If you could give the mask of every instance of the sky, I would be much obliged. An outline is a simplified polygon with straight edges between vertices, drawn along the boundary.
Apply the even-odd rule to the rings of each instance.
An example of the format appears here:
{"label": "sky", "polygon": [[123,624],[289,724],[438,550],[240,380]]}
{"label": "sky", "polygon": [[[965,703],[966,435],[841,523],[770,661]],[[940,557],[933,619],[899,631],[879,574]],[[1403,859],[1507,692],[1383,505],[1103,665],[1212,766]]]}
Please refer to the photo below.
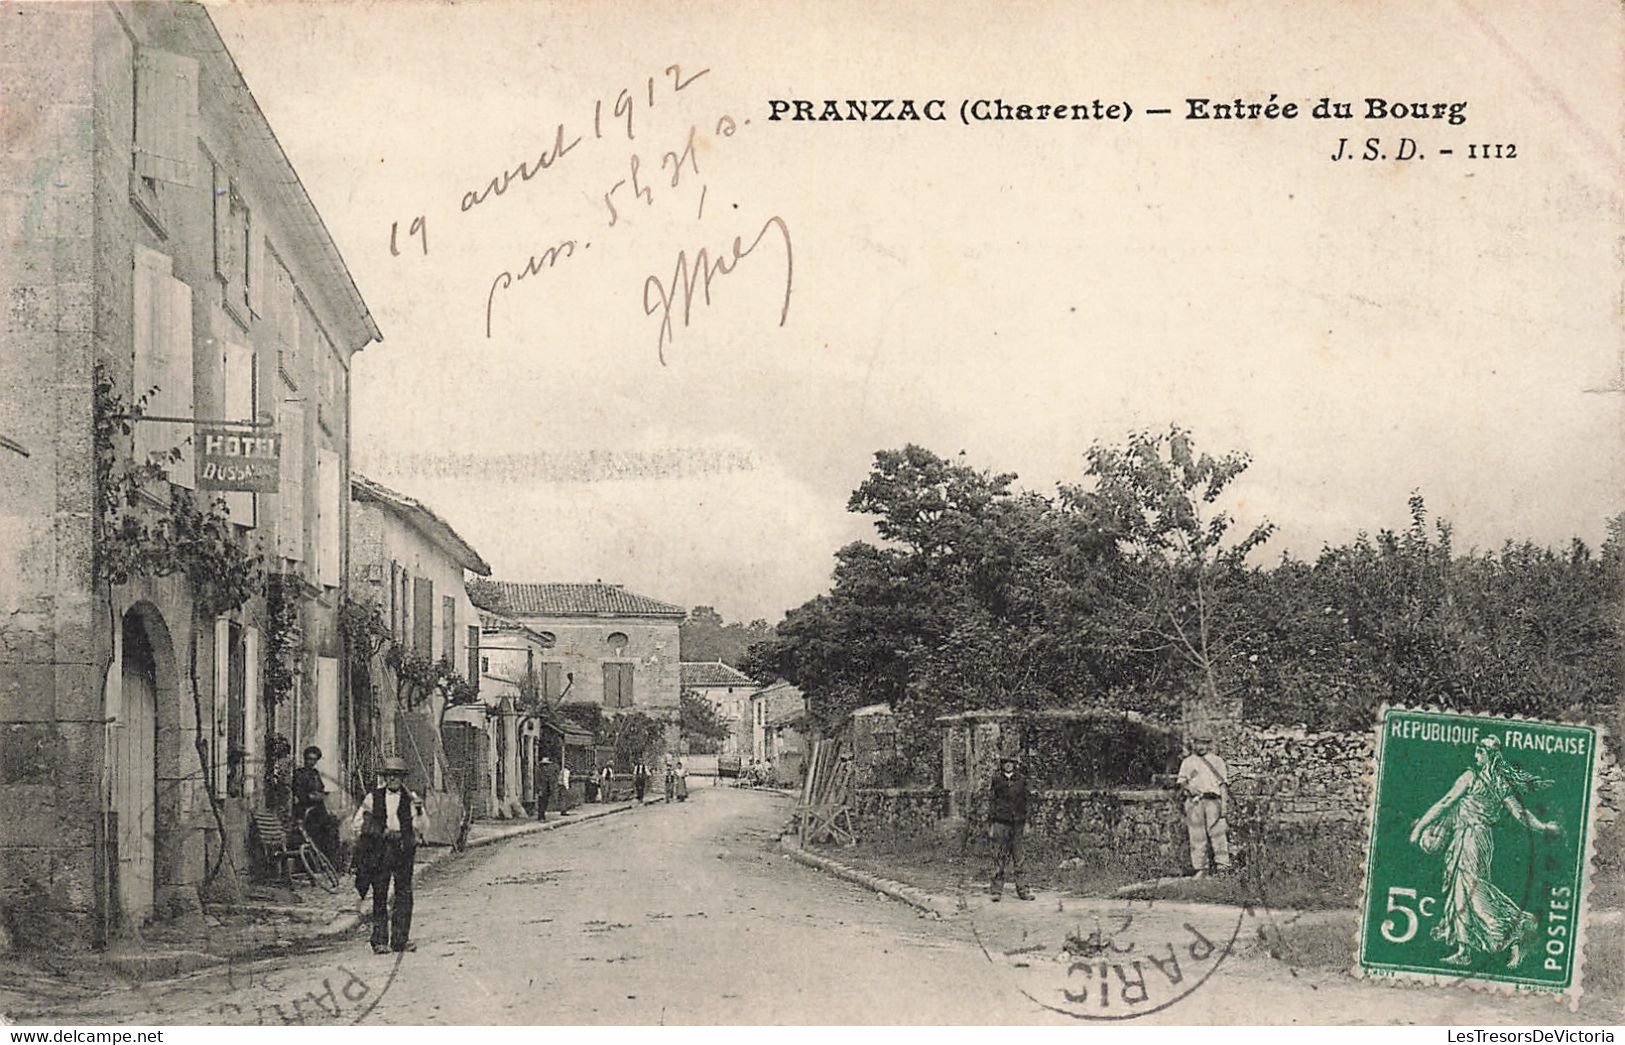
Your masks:
{"label": "sky", "polygon": [[[836,549],[873,531],[844,507],[878,450],[914,442],[1045,490],[1081,478],[1088,446],[1178,421],[1204,449],[1252,454],[1232,507],[1280,527],[1267,550],[1307,556],[1362,531],[1403,526],[1412,489],[1455,525],[1460,546],[1601,539],[1606,518],[1625,508],[1625,395],[1587,391],[1620,383],[1621,14],[1616,4],[1563,0],[1517,15],[1459,3],[1055,5],[798,4],[248,3],[210,5],[219,28],[385,334],[353,366],[355,468],[441,512],[508,581],[609,581],[682,606],[713,605],[729,619],[770,619],[827,589]],[[771,99],[945,99],[946,122],[773,122]],[[1129,103],[1128,121],[959,122],[961,100]],[[1186,98],[1270,100],[1302,106],[1296,120],[1189,120]],[[1368,99],[1467,103],[1464,122],[1366,119]],[[1331,160],[1343,137],[1356,152],[1372,136],[1388,160]],[[1354,120],[1311,120],[1320,97],[1351,101]],[[1467,145],[1515,144],[1516,159],[1465,160]],[[1404,136],[1423,159],[1397,161]]]}

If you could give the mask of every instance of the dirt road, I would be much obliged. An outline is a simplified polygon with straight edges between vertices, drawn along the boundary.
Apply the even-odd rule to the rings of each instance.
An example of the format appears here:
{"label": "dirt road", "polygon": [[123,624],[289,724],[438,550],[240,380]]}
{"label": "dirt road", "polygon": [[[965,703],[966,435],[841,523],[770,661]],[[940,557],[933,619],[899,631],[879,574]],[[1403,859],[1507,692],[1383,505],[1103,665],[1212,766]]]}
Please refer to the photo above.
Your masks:
{"label": "dirt road", "polygon": [[[788,860],[773,844],[789,806],[777,794],[701,787],[687,803],[657,806],[471,851],[425,879],[418,889],[414,937],[419,950],[400,958],[372,955],[362,936],[310,954],[287,956],[90,1000],[36,1019],[120,1023],[337,1023],[741,1024],[1076,1023],[1075,1017],[1041,1007],[1033,998],[1066,984],[1009,955],[1008,940],[990,948],[972,917],[939,921]],[[1568,1015],[1544,998],[1489,998],[1463,990],[1406,989],[1299,970],[1269,958],[1238,955],[1223,963],[1199,988],[1148,1019],[1157,1022],[1547,1023]]]}

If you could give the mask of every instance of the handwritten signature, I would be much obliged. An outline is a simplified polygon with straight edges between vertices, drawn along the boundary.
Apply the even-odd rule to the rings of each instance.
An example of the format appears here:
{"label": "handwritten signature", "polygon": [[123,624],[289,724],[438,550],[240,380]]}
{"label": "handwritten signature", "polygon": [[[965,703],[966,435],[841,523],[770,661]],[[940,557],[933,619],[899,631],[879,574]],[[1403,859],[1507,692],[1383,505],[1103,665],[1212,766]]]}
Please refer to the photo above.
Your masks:
{"label": "handwritten signature", "polygon": [[779,320],[780,328],[786,323],[793,285],[793,252],[790,233],[783,219],[776,215],[766,220],[748,247],[744,246],[742,235],[733,239],[730,251],[712,256],[707,248],[698,249],[691,260],[687,250],[679,251],[669,286],[652,274],[644,280],[643,303],[646,316],[661,315],[656,348],[661,365],[666,365],[665,349],[673,341],[673,309],[680,303],[683,327],[689,327],[697,294],[703,295],[703,304],[710,305],[712,280],[731,274],[742,260],[754,253],[771,230],[776,229],[782,238],[786,256],[786,269],[783,300]]}

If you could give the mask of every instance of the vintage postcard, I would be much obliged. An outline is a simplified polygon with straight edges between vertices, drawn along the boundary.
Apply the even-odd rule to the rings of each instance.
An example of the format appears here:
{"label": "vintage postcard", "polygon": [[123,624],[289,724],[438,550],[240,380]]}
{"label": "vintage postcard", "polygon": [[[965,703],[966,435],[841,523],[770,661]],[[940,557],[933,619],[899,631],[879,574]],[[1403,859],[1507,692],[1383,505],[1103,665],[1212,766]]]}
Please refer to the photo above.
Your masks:
{"label": "vintage postcard", "polygon": [[481,0],[0,0],[0,1021],[40,1027],[476,1027],[878,1025],[1252,1027],[1545,1028],[1525,1042],[1594,1042],[1625,1013],[1625,730],[1625,9],[1604,0],[829,1]]}

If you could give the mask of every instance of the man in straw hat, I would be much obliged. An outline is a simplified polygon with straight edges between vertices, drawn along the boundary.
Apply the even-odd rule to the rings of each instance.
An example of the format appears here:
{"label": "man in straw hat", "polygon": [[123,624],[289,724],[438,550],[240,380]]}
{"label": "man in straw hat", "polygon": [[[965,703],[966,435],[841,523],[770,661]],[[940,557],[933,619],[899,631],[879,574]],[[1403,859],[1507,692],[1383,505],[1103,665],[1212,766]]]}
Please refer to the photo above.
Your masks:
{"label": "man in straw hat", "polygon": [[989,811],[990,833],[997,855],[997,864],[990,886],[993,902],[1001,900],[1007,869],[1013,877],[1018,900],[1034,900],[1023,881],[1023,862],[1022,839],[1026,827],[1030,795],[1027,781],[1017,758],[1007,754],[1001,759],[999,771],[994,774],[991,785]]}
{"label": "man in straw hat", "polygon": [[[358,835],[357,879],[371,886],[373,897],[372,949],[375,953],[400,952],[416,949],[409,940],[413,906],[413,869],[417,836],[430,830],[427,814],[418,806],[416,797],[405,787],[407,763],[397,756],[386,757],[378,773],[381,783],[360,803],[351,825]],[[393,903],[388,899],[393,882]]]}
{"label": "man in straw hat", "polygon": [[1196,877],[1207,877],[1210,868],[1208,852],[1211,846],[1213,864],[1221,875],[1229,871],[1231,862],[1226,819],[1229,788],[1229,770],[1223,759],[1213,752],[1213,737],[1207,729],[1198,729],[1191,737],[1192,752],[1182,760],[1178,774],[1178,783],[1185,796],[1184,806],[1193,871]]}

